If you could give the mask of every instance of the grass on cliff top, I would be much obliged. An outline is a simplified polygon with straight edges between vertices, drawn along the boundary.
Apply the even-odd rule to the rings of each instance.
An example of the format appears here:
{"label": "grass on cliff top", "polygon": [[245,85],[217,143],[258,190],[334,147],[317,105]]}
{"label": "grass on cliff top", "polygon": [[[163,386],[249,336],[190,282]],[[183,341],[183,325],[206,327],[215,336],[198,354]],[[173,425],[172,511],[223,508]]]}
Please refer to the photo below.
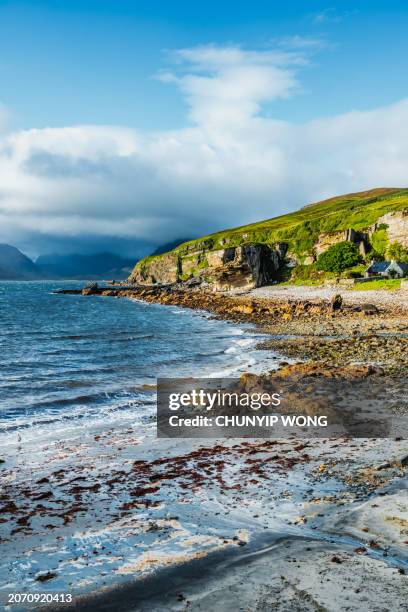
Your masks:
{"label": "grass on cliff top", "polygon": [[349,228],[360,230],[376,222],[378,218],[387,213],[408,208],[408,189],[390,189],[380,188],[358,193],[341,196],[306,206],[295,212],[255,223],[222,231],[194,240],[184,243],[174,250],[181,255],[193,251],[195,246],[199,249],[204,247],[212,250],[223,247],[223,241],[227,239],[227,246],[236,246],[244,242],[264,242],[269,243],[288,240],[293,242],[297,247],[298,252],[308,252],[309,248],[315,243],[319,234],[345,230]]}

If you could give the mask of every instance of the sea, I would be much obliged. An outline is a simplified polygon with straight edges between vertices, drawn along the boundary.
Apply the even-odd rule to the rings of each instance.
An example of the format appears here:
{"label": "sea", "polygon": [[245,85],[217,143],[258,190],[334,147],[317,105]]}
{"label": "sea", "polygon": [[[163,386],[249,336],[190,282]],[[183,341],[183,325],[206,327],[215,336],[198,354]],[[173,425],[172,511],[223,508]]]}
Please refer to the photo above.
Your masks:
{"label": "sea", "polygon": [[4,448],[22,438],[27,442],[44,438],[52,439],[70,430],[118,426],[154,418],[156,406],[155,386],[158,377],[234,377],[245,371],[264,371],[274,367],[274,355],[256,349],[256,345],[265,337],[248,325],[241,326],[213,318],[209,313],[121,298],[57,294],[54,290],[84,287],[85,283],[76,281],[52,282],[19,282],[5,281],[0,283],[0,445]]}

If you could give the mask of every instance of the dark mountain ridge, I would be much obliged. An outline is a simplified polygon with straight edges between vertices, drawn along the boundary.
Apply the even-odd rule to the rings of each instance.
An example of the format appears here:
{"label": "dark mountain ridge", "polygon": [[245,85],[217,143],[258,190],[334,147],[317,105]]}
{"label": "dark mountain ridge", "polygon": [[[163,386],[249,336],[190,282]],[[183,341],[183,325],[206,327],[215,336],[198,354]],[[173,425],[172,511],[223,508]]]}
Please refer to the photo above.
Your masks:
{"label": "dark mountain ridge", "polygon": [[127,277],[134,264],[134,259],[129,258],[124,258],[118,255],[108,252],[104,252],[89,255],[77,254],[69,254],[65,255],[57,254],[52,254],[39,256],[36,261],[36,265],[40,270],[44,278],[89,279],[123,279]]}
{"label": "dark mountain ridge", "polygon": [[17,248],[7,244],[0,244],[0,279],[5,280],[34,280],[41,277],[41,273],[32,260],[22,253]]}

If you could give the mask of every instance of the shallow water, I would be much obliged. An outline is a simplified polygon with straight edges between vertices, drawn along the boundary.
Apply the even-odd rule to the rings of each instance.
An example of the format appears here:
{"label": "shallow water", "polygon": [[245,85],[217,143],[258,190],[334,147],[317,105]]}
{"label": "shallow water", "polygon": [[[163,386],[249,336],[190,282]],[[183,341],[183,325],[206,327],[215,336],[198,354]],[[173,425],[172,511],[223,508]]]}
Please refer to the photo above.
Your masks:
{"label": "shallow water", "polygon": [[124,423],[153,414],[155,410],[155,395],[143,385],[155,385],[157,377],[208,376],[232,376],[242,371],[274,366],[272,361],[266,362],[266,354],[253,348],[262,336],[223,321],[210,320],[208,315],[178,308],[144,303],[132,300],[72,295],[56,295],[51,292],[61,286],[68,289],[84,285],[76,282],[0,282],[0,434],[16,437],[18,429],[25,438],[55,432],[61,427],[118,421]]}

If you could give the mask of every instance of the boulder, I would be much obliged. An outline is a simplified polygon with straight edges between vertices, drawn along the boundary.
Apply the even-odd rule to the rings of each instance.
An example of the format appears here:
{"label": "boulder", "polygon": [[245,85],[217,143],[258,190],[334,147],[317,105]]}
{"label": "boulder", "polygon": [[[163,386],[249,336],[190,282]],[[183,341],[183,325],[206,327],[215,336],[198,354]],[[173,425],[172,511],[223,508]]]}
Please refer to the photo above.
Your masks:
{"label": "boulder", "polygon": [[93,295],[98,293],[99,289],[98,283],[96,282],[90,282],[82,291],[82,295]]}
{"label": "boulder", "polygon": [[365,315],[374,315],[379,313],[379,310],[377,306],[373,304],[364,304],[360,307],[360,311]]}
{"label": "boulder", "polygon": [[337,294],[333,296],[331,300],[330,305],[332,311],[336,311],[341,310],[343,303],[343,299],[341,295],[339,294]]}

